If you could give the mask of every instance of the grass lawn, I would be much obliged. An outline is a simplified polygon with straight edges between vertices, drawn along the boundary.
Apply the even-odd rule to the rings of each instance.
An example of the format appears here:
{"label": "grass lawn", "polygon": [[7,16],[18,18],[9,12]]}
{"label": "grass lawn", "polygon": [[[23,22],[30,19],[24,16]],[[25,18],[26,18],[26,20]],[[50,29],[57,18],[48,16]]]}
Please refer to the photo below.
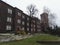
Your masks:
{"label": "grass lawn", "polygon": [[10,42],[0,43],[0,45],[43,45],[35,42],[37,41],[40,40],[56,40],[60,39],[60,37],[49,35],[44,34],[46,35],[39,35],[41,34],[37,35],[34,35],[33,37],[26,39],[23,40]]}

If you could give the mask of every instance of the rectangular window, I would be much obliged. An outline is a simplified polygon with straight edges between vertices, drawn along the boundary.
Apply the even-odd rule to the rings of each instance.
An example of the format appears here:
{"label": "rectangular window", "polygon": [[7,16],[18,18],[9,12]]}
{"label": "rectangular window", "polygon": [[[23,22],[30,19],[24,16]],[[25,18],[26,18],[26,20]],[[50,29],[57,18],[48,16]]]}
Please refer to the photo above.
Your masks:
{"label": "rectangular window", "polygon": [[25,16],[22,16],[22,18],[25,18]]}
{"label": "rectangular window", "polygon": [[11,26],[9,25],[7,25],[6,28],[6,30],[11,30]]}
{"label": "rectangular window", "polygon": [[7,22],[11,22],[12,18],[11,20],[11,17],[7,17]]}
{"label": "rectangular window", "polygon": [[12,14],[12,10],[10,9],[8,9],[8,13],[11,14]]}
{"label": "rectangular window", "polygon": [[18,15],[21,16],[21,13],[18,12]]}
{"label": "rectangular window", "polygon": [[26,19],[29,20],[29,18]]}
{"label": "rectangular window", "polygon": [[24,21],[23,20],[22,25],[24,25]]}
{"label": "rectangular window", "polygon": [[27,26],[29,26],[29,23],[27,23]]}
{"label": "rectangular window", "polygon": [[17,23],[21,23],[21,20],[19,19],[18,18]]}
{"label": "rectangular window", "polygon": [[29,31],[29,28],[27,28],[27,31]]}

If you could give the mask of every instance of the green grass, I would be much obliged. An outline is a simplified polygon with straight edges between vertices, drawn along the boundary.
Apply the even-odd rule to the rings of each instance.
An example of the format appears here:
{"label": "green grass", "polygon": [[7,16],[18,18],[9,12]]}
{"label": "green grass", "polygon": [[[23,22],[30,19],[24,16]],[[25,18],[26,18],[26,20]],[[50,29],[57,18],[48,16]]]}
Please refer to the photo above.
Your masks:
{"label": "green grass", "polygon": [[37,41],[42,40],[56,40],[60,39],[60,37],[49,35],[34,35],[33,37],[26,39],[18,41],[14,41],[10,42],[0,43],[0,45],[43,45],[35,42]]}

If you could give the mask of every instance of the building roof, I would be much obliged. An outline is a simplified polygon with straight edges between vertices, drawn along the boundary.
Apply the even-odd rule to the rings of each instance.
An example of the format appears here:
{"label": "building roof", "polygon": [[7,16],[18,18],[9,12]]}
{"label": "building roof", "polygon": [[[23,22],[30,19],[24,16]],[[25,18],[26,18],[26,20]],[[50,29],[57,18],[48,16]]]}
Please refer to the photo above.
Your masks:
{"label": "building roof", "polygon": [[48,15],[48,13],[43,12],[45,13],[43,13],[39,16]]}

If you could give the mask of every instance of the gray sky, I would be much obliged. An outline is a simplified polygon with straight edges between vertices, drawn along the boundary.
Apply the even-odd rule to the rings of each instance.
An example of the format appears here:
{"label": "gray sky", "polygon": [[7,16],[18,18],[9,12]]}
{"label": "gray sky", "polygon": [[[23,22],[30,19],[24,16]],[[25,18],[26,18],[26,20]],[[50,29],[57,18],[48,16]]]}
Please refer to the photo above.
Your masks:
{"label": "gray sky", "polygon": [[20,9],[26,13],[27,13],[26,7],[31,4],[32,4],[36,5],[37,9],[38,7],[39,13],[36,17],[40,18],[40,14],[43,12],[43,8],[44,6],[48,7],[51,11],[52,12],[56,14],[56,22],[60,27],[60,0],[2,0],[4,1],[11,5]]}

